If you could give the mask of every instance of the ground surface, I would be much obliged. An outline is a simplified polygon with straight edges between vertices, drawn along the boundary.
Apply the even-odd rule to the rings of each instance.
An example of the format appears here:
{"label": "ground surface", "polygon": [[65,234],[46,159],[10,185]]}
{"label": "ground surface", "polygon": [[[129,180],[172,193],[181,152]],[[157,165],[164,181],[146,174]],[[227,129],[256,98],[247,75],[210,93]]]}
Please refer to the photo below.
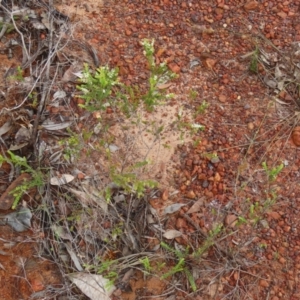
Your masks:
{"label": "ground surface", "polygon": [[[295,131],[298,122],[299,94],[289,90],[276,95],[276,88],[266,80],[266,74],[274,77],[274,64],[265,70],[261,67],[259,75],[249,72],[251,57],[246,55],[259,47],[276,56],[278,62],[283,52],[292,54],[292,43],[300,40],[299,1],[294,0],[277,3],[273,1],[179,1],[174,0],[154,1],[108,1],[88,1],[84,5],[70,1],[56,4],[57,9],[68,16],[76,26],[72,36],[76,39],[86,41],[97,50],[100,63],[119,67],[121,80],[127,84],[136,84],[144,89],[148,71],[140,42],[144,38],[155,38],[156,62],[167,61],[169,68],[179,75],[167,89],[177,96],[152,113],[145,114],[144,118],[150,120],[155,115],[154,122],[172,121],[163,124],[167,128],[156,149],[149,133],[130,128],[129,132],[120,132],[120,120],[118,114],[107,111],[111,134],[115,137],[114,143],[124,152],[120,156],[133,161],[150,154],[153,165],[142,175],[160,182],[160,192],[148,199],[150,206],[159,213],[170,204],[181,203],[186,205],[163,221],[164,229],[175,229],[184,234],[175,241],[180,245],[201,249],[202,241],[197,234],[201,231],[205,236],[218,224],[224,224],[225,238],[217,241],[222,246],[211,249],[197,261],[191,258],[187,263],[191,268],[197,287],[194,294],[182,272],[165,281],[153,276],[143,277],[141,272],[136,269],[128,280],[129,289],[117,289],[111,299],[300,299],[300,258],[299,211],[300,199],[299,176],[299,151]],[[0,233],[1,299],[27,299],[35,292],[43,291],[47,286],[62,288],[60,273],[51,265],[51,258],[42,258],[37,241],[43,240],[42,231],[36,228],[21,234],[14,233],[8,226],[3,226]],[[95,152],[88,159],[82,155],[75,167],[88,176],[100,175],[99,166],[105,165],[104,158]],[[197,123],[205,126],[205,131],[189,132],[182,139],[172,124],[182,108],[187,123]],[[264,161],[271,169],[283,162],[284,168],[275,180],[270,182],[261,166]],[[83,119],[77,123],[79,128],[96,126],[97,118]],[[131,146],[133,150],[129,157],[124,137],[140,136]],[[3,169],[2,192],[7,188],[6,180],[10,171],[8,166]],[[3,73],[11,64],[3,54],[1,68]],[[198,203],[197,209],[187,215],[187,211],[194,203]],[[199,109],[204,100],[210,105],[204,111]],[[237,225],[238,216],[249,220]],[[171,268],[175,261],[167,260],[167,267]],[[155,238],[148,233],[148,244]],[[76,110],[80,117],[84,115],[83,110]],[[265,204],[268,199],[275,200],[269,205]],[[53,108],[48,110],[53,114],[58,113]],[[68,89],[71,85],[57,84]],[[97,141],[92,140],[93,147]]]}

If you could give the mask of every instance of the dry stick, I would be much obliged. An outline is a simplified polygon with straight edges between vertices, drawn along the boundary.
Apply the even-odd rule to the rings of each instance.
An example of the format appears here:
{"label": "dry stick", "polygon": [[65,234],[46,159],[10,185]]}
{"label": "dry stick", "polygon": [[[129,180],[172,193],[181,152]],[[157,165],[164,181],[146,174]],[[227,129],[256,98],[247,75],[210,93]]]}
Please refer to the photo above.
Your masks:
{"label": "dry stick", "polygon": [[8,30],[8,25],[9,24],[5,23],[2,28],[1,32],[0,33],[0,39],[2,39],[2,38],[6,32],[7,28]]}
{"label": "dry stick", "polygon": [[[32,146],[36,140],[39,121],[45,105],[45,103],[49,94],[50,88],[46,85],[47,84],[43,85],[43,92],[41,100],[39,104],[37,113],[33,127],[31,141]],[[48,82],[50,77],[50,70],[51,62],[53,58],[58,50],[59,46],[59,44],[62,40],[61,36],[56,44],[54,51],[52,53],[48,58],[46,63],[41,71],[39,78],[41,77],[46,67],[46,82]],[[49,51],[51,54],[51,50],[53,43],[53,32],[54,31],[50,30],[50,34]],[[60,48],[63,48],[67,45],[65,44]],[[55,78],[55,75],[52,81],[52,85]],[[51,19],[51,21],[51,26],[53,23]],[[38,152],[37,148],[35,151]],[[36,152],[35,155],[37,154]]]}

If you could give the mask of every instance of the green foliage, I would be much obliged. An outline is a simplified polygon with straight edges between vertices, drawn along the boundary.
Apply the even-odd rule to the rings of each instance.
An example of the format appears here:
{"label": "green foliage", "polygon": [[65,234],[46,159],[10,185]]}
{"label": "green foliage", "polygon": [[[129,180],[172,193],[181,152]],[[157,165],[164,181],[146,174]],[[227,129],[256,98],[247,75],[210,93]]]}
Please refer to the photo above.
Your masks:
{"label": "green foliage", "polygon": [[198,92],[194,90],[191,89],[189,92],[189,97],[191,100],[195,100],[197,98],[198,94]]}
{"label": "green foliage", "polygon": [[162,63],[158,65],[155,64],[154,49],[154,40],[150,41],[146,39],[142,41],[144,53],[148,62],[150,70],[149,82],[149,89],[144,95],[140,95],[139,89],[135,86],[131,87],[125,85],[119,81],[117,68],[110,69],[108,66],[104,66],[97,68],[94,74],[89,69],[88,65],[85,65],[82,78],[80,83],[77,87],[78,90],[82,92],[81,98],[85,99],[85,104],[80,104],[80,107],[92,112],[92,111],[103,110],[108,106],[115,107],[119,107],[126,115],[130,115],[130,111],[136,109],[139,103],[139,98],[143,99],[145,105],[147,110],[152,111],[155,105],[159,104],[163,100],[173,97],[173,95],[165,93],[165,91],[159,89],[159,85],[161,85],[176,77],[176,75],[168,69],[165,63]]}
{"label": "green foliage", "polygon": [[214,245],[215,241],[215,240],[222,230],[223,229],[223,225],[222,224],[218,224],[211,230],[201,246],[191,255],[195,258],[200,258],[210,247]]}
{"label": "green foliage", "polygon": [[209,153],[210,152],[205,152],[201,154],[202,157],[207,159],[210,160],[214,159],[218,159],[218,157],[217,153],[213,152]]}
{"label": "green foliage", "polygon": [[34,108],[36,108],[38,105],[38,93],[34,91],[28,95],[28,97],[31,101],[30,105]]}
{"label": "green foliage", "polygon": [[177,258],[183,258],[187,257],[187,256],[189,253],[189,248],[186,248],[184,252],[177,250],[170,246],[166,243],[165,242],[161,242],[160,244],[162,248],[163,248],[169,252],[174,254]]}
{"label": "green foliage", "polygon": [[189,248],[187,247],[184,251],[184,252],[177,250],[168,245],[167,243],[161,242],[161,246],[166,250],[176,256],[177,262],[175,266],[173,267],[167,272],[161,276],[161,279],[165,279],[177,273],[183,272],[186,275],[189,282],[194,293],[197,289],[195,281],[186,264],[186,260],[189,254]]}
{"label": "green foliage", "polygon": [[144,268],[145,272],[147,275],[151,273],[152,269],[149,258],[147,256],[139,260],[142,264]]}
{"label": "green foliage", "polygon": [[70,136],[69,137],[58,142],[60,145],[64,147],[64,152],[63,150],[65,160],[69,162],[71,162],[75,159],[79,157],[80,152],[84,146],[84,144],[79,134],[76,133],[71,130],[72,129],[67,128],[67,130]]}
{"label": "green foliage", "polygon": [[[4,22],[2,22],[4,21],[0,22],[0,31],[2,31],[4,27],[6,28],[5,33],[8,34],[15,30],[15,28],[13,24]],[[15,19],[13,20],[17,20],[19,18],[16,16],[12,17]]]}
{"label": "green foliage", "polygon": [[209,106],[209,103],[206,102],[206,100],[203,100],[201,104],[196,108],[197,113],[204,114]]}
{"label": "green foliage", "polygon": [[81,85],[76,86],[78,87],[76,88],[84,93],[80,97],[85,100],[85,104],[81,104],[80,106],[85,109],[89,111],[103,110],[107,108],[106,107],[111,105],[114,106],[115,97],[113,97],[113,91],[114,87],[120,85],[118,77],[118,68],[110,69],[109,70],[108,66],[103,66],[97,69],[94,75],[91,72],[87,64],[85,64],[83,74],[81,81]]}
{"label": "green foliage", "polygon": [[[266,185],[267,187],[265,193],[265,198],[260,201],[257,201],[253,203],[250,202],[250,199],[246,199],[246,203],[249,203],[247,207],[249,208],[249,212],[247,214],[250,221],[252,223],[255,225],[262,219],[266,211],[267,211],[276,203],[277,199],[277,194],[276,187],[272,184],[276,179],[279,174],[282,170],[284,166],[282,163],[277,166],[270,168],[267,166],[266,162],[262,162],[262,166],[267,176],[268,181]],[[244,223],[248,223],[248,219],[243,216],[239,216],[237,225],[240,225]]]}
{"label": "green foliage", "polygon": [[84,266],[87,271],[93,270],[96,271],[97,274],[101,274],[104,278],[108,279],[109,281],[106,287],[108,289],[113,286],[115,281],[118,277],[117,266],[117,260],[102,260],[104,261],[100,261],[99,264],[96,265],[98,266],[85,264]]}
{"label": "green foliage", "polygon": [[259,53],[259,49],[256,45],[256,49],[254,50],[252,54],[249,68],[250,72],[257,74],[258,73],[258,69],[259,61],[258,63]]}
{"label": "green foliage", "polygon": [[[157,186],[157,182],[156,182],[152,180],[142,180],[138,178],[137,174],[133,172],[123,173],[118,172],[116,168],[115,167],[111,167],[110,172],[110,177],[113,182],[126,191],[130,193],[133,193],[137,195],[137,197],[141,197],[143,196],[146,189],[147,188],[153,188]],[[107,195],[106,198],[108,200]]]}
{"label": "green foliage", "polygon": [[15,80],[20,82],[24,81],[23,71],[21,67],[19,65],[16,70],[16,75],[9,76],[10,81],[11,80]]}
{"label": "green foliage", "polygon": [[93,132],[85,130],[85,129],[81,130],[80,134],[74,132],[69,128],[67,128],[67,132],[69,133],[69,137],[61,140],[57,143],[62,146],[63,146],[64,150],[63,151],[63,155],[66,161],[70,162],[74,162],[80,155],[81,151],[85,148],[87,151],[86,144],[90,139],[93,133]]}
{"label": "green foliage", "polygon": [[161,276],[161,279],[165,279],[179,272],[180,272],[184,271],[185,267],[185,258],[180,258],[175,266],[171,268],[168,272]]}
{"label": "green foliage", "polygon": [[177,75],[169,70],[166,63],[162,63],[156,66],[154,54],[155,53],[154,46],[154,40],[144,39],[141,43],[144,49],[144,54],[148,62],[149,67],[150,71],[150,76],[148,81],[149,85],[149,88],[146,94],[142,98],[147,110],[152,111],[156,105],[160,104],[162,100],[171,98],[175,95],[172,94],[167,94],[159,89],[159,85],[164,84],[170,80],[176,78]]}
{"label": "green foliage", "polygon": [[35,170],[30,166],[29,165],[26,158],[25,157],[21,157],[17,155],[10,151],[8,151],[10,158],[0,155],[0,164],[1,166],[3,162],[7,162],[14,165],[14,167],[21,168],[22,171],[31,175],[31,180],[27,181],[28,180],[24,180],[22,184],[18,185],[11,193],[14,197],[14,201],[12,206],[12,210],[16,208],[23,195],[31,189],[35,187],[42,187],[44,184],[43,179],[43,175],[40,169]]}
{"label": "green foliage", "polygon": [[183,113],[183,110],[181,106],[177,115],[177,128],[182,134],[182,139],[186,131],[187,130],[188,130],[192,133],[195,134],[199,131],[201,131],[205,130],[205,126],[202,125],[198,123],[195,123],[185,122],[182,117]]}
{"label": "green foliage", "polygon": [[269,168],[266,163],[267,162],[263,162],[262,165],[263,168],[267,175],[270,182],[275,181],[278,175],[282,170],[284,166],[284,164],[282,163],[277,166],[273,167],[274,168]]}
{"label": "green foliage", "polygon": [[112,230],[112,237],[114,241],[123,233],[123,224],[122,222],[120,223],[115,225],[113,229]]}

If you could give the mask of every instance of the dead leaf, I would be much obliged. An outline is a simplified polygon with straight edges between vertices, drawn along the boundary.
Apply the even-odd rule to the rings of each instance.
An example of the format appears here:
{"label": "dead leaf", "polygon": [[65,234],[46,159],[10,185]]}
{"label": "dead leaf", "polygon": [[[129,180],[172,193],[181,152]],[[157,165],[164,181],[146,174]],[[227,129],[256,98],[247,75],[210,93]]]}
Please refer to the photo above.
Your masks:
{"label": "dead leaf", "polygon": [[60,186],[68,183],[74,180],[75,177],[73,175],[69,174],[62,174],[60,177],[56,176],[52,177],[50,180],[50,184],[53,185]]}
{"label": "dead leaf", "polygon": [[196,66],[201,64],[201,62],[197,59],[195,59],[191,61],[189,67],[191,69]]}
{"label": "dead leaf", "polygon": [[276,64],[275,69],[275,74],[274,72],[275,77],[277,80],[283,77],[284,75],[282,71],[280,69],[279,64]]}
{"label": "dead leaf", "polygon": [[3,220],[5,221],[5,224],[9,225],[14,231],[19,232],[23,232],[27,230],[31,227],[31,221],[32,215],[31,211],[27,208],[26,207],[22,207],[19,211],[13,212],[9,214],[3,216]]}
{"label": "dead leaf", "polygon": [[47,121],[44,121],[42,125],[41,125],[44,129],[52,131],[50,130],[59,130],[67,128],[73,123],[71,122],[56,123],[54,122],[49,120],[45,120]]}
{"label": "dead leaf", "polygon": [[174,238],[182,236],[182,233],[180,231],[174,230],[170,230],[166,231],[163,235],[163,237],[165,237],[167,239],[174,239]]}
{"label": "dead leaf", "polygon": [[173,83],[162,83],[164,84],[159,84],[158,83],[157,88],[161,90],[166,89],[173,85]]}
{"label": "dead leaf", "polygon": [[73,237],[72,236],[69,232],[65,227],[54,224],[50,226],[52,227],[51,228],[53,232],[54,232],[57,237],[62,239],[65,240],[73,241]]}
{"label": "dead leaf", "polygon": [[77,270],[81,272],[83,271],[83,269],[75,252],[72,248],[71,243],[65,243],[65,244],[67,251],[69,254]]}
{"label": "dead leaf", "polygon": [[82,72],[81,71],[83,68],[83,64],[79,62],[74,62],[65,72],[62,78],[62,81],[65,82],[70,82],[77,80],[77,78],[82,78],[83,76]]}
{"label": "dead leaf", "polygon": [[15,136],[15,140],[16,144],[19,144],[24,143],[29,141],[31,137],[31,134],[30,129],[24,127],[20,127],[18,131]]}
{"label": "dead leaf", "polygon": [[109,145],[108,147],[111,153],[112,152],[113,153],[119,150],[119,147],[113,144]]}
{"label": "dead leaf", "polygon": [[206,197],[203,197],[201,198],[195,202],[192,206],[187,212],[187,214],[191,214],[197,212],[199,212],[203,206],[205,198]]}
{"label": "dead leaf", "polygon": [[212,70],[217,62],[217,60],[209,58],[208,58],[204,61],[204,65],[209,69]]}
{"label": "dead leaf", "polygon": [[251,10],[255,10],[258,6],[258,2],[256,1],[249,1],[244,4],[244,9],[247,11]]}
{"label": "dead leaf", "polygon": [[8,121],[1,126],[0,131],[0,136],[4,135],[5,134],[12,128],[11,122],[10,120]]}
{"label": "dead leaf", "polygon": [[80,202],[84,207],[88,207],[87,206],[92,204],[93,202],[93,201],[90,196],[91,195],[89,195],[85,192],[83,192],[78,190],[72,189],[74,188],[69,188],[68,190],[75,195]]}
{"label": "dead leaf", "polygon": [[191,190],[187,192],[185,196],[190,199],[195,199],[196,197],[196,195],[194,191],[192,190]]}
{"label": "dead leaf", "polygon": [[158,51],[156,53],[156,57],[158,57],[158,59],[161,55],[162,57],[162,55],[166,50],[166,48],[162,48],[158,49]]}
{"label": "dead leaf", "polygon": [[238,219],[238,217],[237,216],[233,214],[230,214],[226,216],[225,221],[225,225],[226,225],[231,228],[234,228],[237,223]]}
{"label": "dead leaf", "polygon": [[300,147],[300,126],[296,126],[298,127],[295,127],[292,133],[292,140],[294,144],[298,147]]}
{"label": "dead leaf", "polygon": [[207,288],[207,293],[211,298],[212,300],[217,295],[219,291],[222,291],[223,287],[222,289],[222,284],[220,283],[215,282],[215,283],[210,284]]}
{"label": "dead leaf", "polygon": [[111,285],[110,280],[106,279],[101,275],[92,274],[80,272],[81,273],[77,273],[69,274],[68,276],[73,283],[88,297],[92,300],[110,300],[110,296],[113,292],[116,289],[114,285]]}
{"label": "dead leaf", "polygon": [[90,186],[89,187],[85,185],[83,187],[86,192],[89,192],[89,194],[96,205],[99,205],[105,214],[108,210],[108,204],[104,197],[101,196],[99,191],[98,191]]}
{"label": "dead leaf", "polygon": [[162,200],[165,201],[168,199],[169,195],[169,191],[166,189],[165,189],[162,194]]}
{"label": "dead leaf", "polygon": [[182,204],[176,203],[178,204],[173,204],[169,206],[168,206],[164,209],[164,213],[165,215],[167,214],[171,214],[177,211],[182,207],[186,205],[187,204]]}
{"label": "dead leaf", "polygon": [[6,270],[4,266],[0,263],[0,268],[5,271]]}
{"label": "dead leaf", "polygon": [[269,76],[265,76],[263,80],[264,80],[265,84],[271,88],[274,89],[277,87],[277,82],[274,80],[270,78],[267,77]]}
{"label": "dead leaf", "polygon": [[56,91],[53,96],[53,101],[57,99],[62,99],[66,97],[66,92],[61,90],[57,91]]}
{"label": "dead leaf", "polygon": [[11,151],[15,151],[20,149],[26,146],[27,144],[28,146],[28,142],[23,143],[14,145],[11,145],[9,149]]}
{"label": "dead leaf", "polygon": [[32,27],[38,30],[42,30],[46,29],[45,25],[37,20],[38,19],[32,19],[31,21],[31,25],[34,26]]}

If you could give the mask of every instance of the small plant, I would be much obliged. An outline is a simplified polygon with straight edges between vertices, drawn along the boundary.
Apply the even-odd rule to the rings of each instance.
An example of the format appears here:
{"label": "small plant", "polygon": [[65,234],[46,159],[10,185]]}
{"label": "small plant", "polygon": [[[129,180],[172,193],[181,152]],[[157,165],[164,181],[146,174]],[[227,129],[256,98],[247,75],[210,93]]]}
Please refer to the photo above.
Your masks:
{"label": "small plant", "polygon": [[[15,28],[13,24],[5,22],[6,21],[1,21],[0,24],[0,31],[5,30],[4,33],[8,34],[15,30]],[[16,20],[18,19],[18,16],[13,16],[13,19]]]}
{"label": "small plant", "polygon": [[209,160],[218,159],[218,157],[217,153],[214,152],[210,153],[206,152],[202,154],[202,157],[207,159]]}
{"label": "small plant", "polygon": [[206,100],[202,100],[204,101],[196,108],[196,112],[199,114],[204,114],[209,106],[209,103],[206,102]]}
{"label": "small plant", "polygon": [[260,207],[258,202],[254,202],[256,203],[250,205],[249,216],[251,220],[254,224],[257,224],[258,222],[261,218],[261,207]]}
{"label": "small plant", "polygon": [[112,237],[113,241],[116,241],[119,236],[123,233],[123,223],[118,223],[120,224],[116,224],[112,230]]}
{"label": "small plant", "polygon": [[25,81],[24,80],[23,71],[21,67],[19,65],[16,70],[16,74],[11,76],[9,76],[10,81],[11,80],[15,80],[21,82]]}
{"label": "small plant", "polygon": [[108,106],[113,107],[119,107],[126,115],[130,115],[130,109],[136,109],[139,103],[139,98],[143,99],[145,105],[147,110],[152,111],[155,105],[159,104],[163,100],[173,97],[173,94],[166,94],[164,90],[160,90],[158,87],[177,76],[168,69],[165,63],[162,63],[156,66],[154,54],[154,40],[150,41],[146,39],[141,42],[144,49],[144,54],[148,62],[150,71],[149,84],[149,88],[145,95],[141,95],[137,87],[133,87],[127,86],[120,82],[118,75],[118,68],[113,68],[111,69],[107,66],[103,66],[97,69],[96,70],[95,74],[92,74],[87,64],[85,65],[80,85],[77,86],[77,89],[82,92],[81,98],[85,100],[85,104],[80,104],[80,107],[92,112],[94,111],[106,109]]}
{"label": "small plant", "polygon": [[[157,182],[156,182],[152,180],[143,180],[139,179],[137,175],[133,172],[123,173],[118,172],[115,167],[111,167],[110,172],[110,176],[111,180],[121,188],[123,188],[126,192],[133,193],[137,195],[137,197],[141,197],[143,196],[146,189],[147,188],[153,188],[157,186]],[[109,200],[108,195],[111,196],[111,193],[108,188],[106,191],[106,198],[108,202]]]}
{"label": "small plant", "polygon": [[284,164],[282,163],[277,166],[274,167],[270,169],[267,165],[265,161],[264,163],[263,161],[262,166],[267,175],[270,182],[271,182],[275,181],[278,175],[282,170],[284,166]]}
{"label": "small plant", "polygon": [[21,168],[21,169],[24,173],[28,173],[32,176],[30,180],[26,180],[26,179],[11,192],[14,198],[14,201],[12,205],[12,209],[15,209],[20,201],[23,195],[29,191],[31,189],[37,187],[41,187],[44,185],[42,172],[38,169],[38,170],[33,169],[31,166],[29,166],[26,158],[16,155],[10,151],[8,151],[10,158],[0,155],[0,164],[1,166],[3,162],[7,162],[14,165],[16,167]]}
{"label": "small plant", "polygon": [[110,69],[109,70],[108,66],[103,66],[97,69],[94,75],[91,72],[87,64],[85,64],[83,74],[81,81],[81,85],[76,86],[78,90],[82,91],[83,95],[79,96],[85,100],[85,104],[80,104],[80,108],[81,107],[89,111],[103,110],[107,108],[106,107],[111,105],[114,106],[114,99],[115,101],[114,92],[114,87],[120,85],[118,77],[118,68]]}
{"label": "small plant", "polygon": [[203,131],[205,130],[205,126],[202,125],[197,123],[191,123],[193,124],[188,124],[187,127],[189,127],[192,133],[196,134],[199,131]]}
{"label": "small plant", "polygon": [[149,258],[148,257],[144,257],[144,258],[139,260],[142,264],[144,268],[145,271],[144,271],[146,275],[149,275],[152,271],[152,269]]}
{"label": "small plant", "polygon": [[189,97],[191,100],[195,100],[197,98],[198,94],[198,92],[194,90],[190,90],[189,93]]}
{"label": "small plant", "polygon": [[109,259],[107,260],[99,261],[99,265],[98,263],[97,266],[93,265],[89,265],[85,264],[84,266],[87,271],[93,270],[96,271],[97,274],[100,274],[105,278],[109,280],[106,287],[108,289],[113,286],[115,281],[118,277],[117,268],[117,260],[113,260]]}
{"label": "small plant", "polygon": [[182,137],[182,139],[185,133],[187,128],[191,133],[195,134],[199,131],[201,131],[205,130],[205,126],[202,125],[198,123],[194,123],[188,122],[183,119],[183,109],[181,106],[177,114],[177,122],[176,120],[178,130],[181,131]]}
{"label": "small plant", "polygon": [[253,52],[251,56],[250,66],[249,67],[249,71],[256,74],[258,73],[259,57],[259,49],[256,45],[256,49]]}
{"label": "small plant", "polygon": [[198,147],[201,143],[201,139],[200,138],[196,138],[194,142],[193,141],[193,146],[196,147]]}
{"label": "small plant", "polygon": [[31,101],[30,105],[34,108],[36,108],[37,107],[39,102],[38,101],[38,93],[35,91],[34,91],[28,95],[28,97]]}
{"label": "small plant", "polygon": [[192,256],[195,258],[200,258],[209,248],[215,244],[215,240],[222,230],[224,225],[218,224],[211,230],[210,231],[202,246],[193,253]]}
{"label": "small plant", "polygon": [[194,292],[197,290],[197,287],[194,279],[186,264],[186,260],[189,254],[189,248],[186,248],[183,252],[175,249],[163,242],[161,242],[161,246],[166,250],[171,253],[173,253],[176,257],[177,261],[176,265],[172,267],[170,271],[167,272],[161,276],[161,279],[165,279],[177,273],[179,273],[183,272],[187,277],[191,287]]}
{"label": "small plant", "polygon": [[245,217],[241,216],[238,217],[237,225],[236,223],[237,227],[241,225],[241,224],[245,224],[248,223],[247,219]]}
{"label": "small plant", "polygon": [[152,111],[156,105],[158,105],[162,100],[171,98],[175,95],[171,94],[167,94],[163,91],[159,90],[159,85],[165,84],[167,82],[171,79],[176,78],[176,74],[168,70],[166,63],[162,63],[157,66],[155,62],[154,51],[155,53],[154,46],[154,40],[150,40],[144,39],[141,43],[144,49],[144,54],[146,57],[150,71],[149,83],[149,87],[148,91],[142,98],[147,110]]}
{"label": "small plant", "polygon": [[259,248],[263,249],[267,249],[268,247],[269,246],[265,243],[260,243],[259,246]]}

